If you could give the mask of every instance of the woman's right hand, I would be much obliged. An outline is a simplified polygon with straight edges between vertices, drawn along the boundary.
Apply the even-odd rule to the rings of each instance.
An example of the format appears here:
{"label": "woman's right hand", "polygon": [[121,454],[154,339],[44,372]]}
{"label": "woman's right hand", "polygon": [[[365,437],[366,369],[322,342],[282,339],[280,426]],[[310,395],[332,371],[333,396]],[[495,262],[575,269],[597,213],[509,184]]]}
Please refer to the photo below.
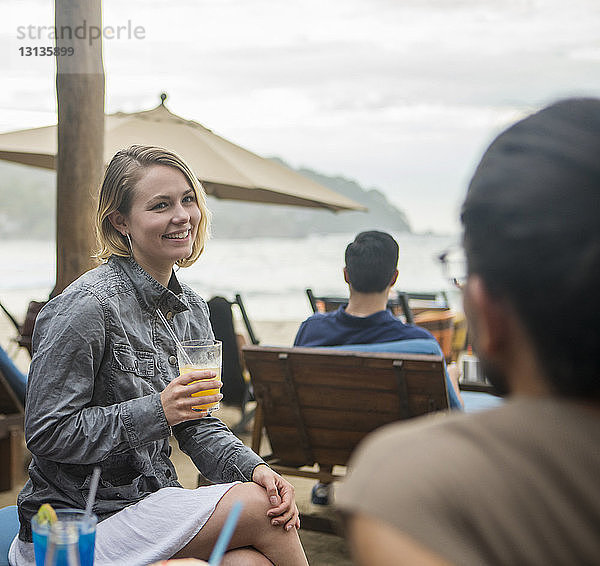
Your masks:
{"label": "woman's right hand", "polygon": [[215,370],[194,370],[179,376],[171,381],[160,395],[163,408],[167,422],[171,426],[190,420],[206,416],[209,412],[200,410],[193,410],[192,407],[220,402],[223,396],[221,393],[193,398],[191,394],[212,389],[220,389],[222,385],[221,381],[217,379]]}

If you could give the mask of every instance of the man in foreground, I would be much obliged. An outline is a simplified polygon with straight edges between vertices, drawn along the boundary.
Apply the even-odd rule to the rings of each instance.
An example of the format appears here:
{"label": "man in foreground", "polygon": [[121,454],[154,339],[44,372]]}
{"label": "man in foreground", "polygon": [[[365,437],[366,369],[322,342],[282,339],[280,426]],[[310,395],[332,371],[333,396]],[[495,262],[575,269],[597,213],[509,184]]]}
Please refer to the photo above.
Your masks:
{"label": "man in foreground", "polygon": [[359,565],[420,564],[593,564],[600,555],[600,449],[600,363],[597,353],[600,340],[600,319],[595,298],[600,287],[600,111],[600,99],[579,99],[560,102],[514,125],[496,139],[485,154],[471,182],[462,213],[468,276],[464,290],[464,305],[475,346],[486,375],[499,391],[509,393],[509,401],[501,408],[479,414],[417,419],[407,424],[391,425],[371,436],[352,459],[348,480],[337,491],[337,505],[348,515],[348,535]]}

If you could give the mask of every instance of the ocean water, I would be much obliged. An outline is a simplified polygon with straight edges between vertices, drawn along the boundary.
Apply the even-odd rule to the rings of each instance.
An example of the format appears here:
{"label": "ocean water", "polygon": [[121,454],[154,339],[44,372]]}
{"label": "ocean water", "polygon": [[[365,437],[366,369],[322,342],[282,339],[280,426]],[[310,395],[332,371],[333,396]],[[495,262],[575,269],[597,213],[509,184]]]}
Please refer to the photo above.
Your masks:
{"label": "ocean water", "polygon": [[[187,283],[206,299],[219,295],[232,299],[237,292],[241,294],[251,320],[262,321],[300,321],[312,313],[305,291],[308,286],[318,295],[348,296],[342,273],[345,247],[354,238],[353,234],[330,235],[316,235],[299,239],[270,238],[237,240],[227,239],[214,239],[209,242],[205,252],[193,266],[179,270],[178,277]],[[52,288],[55,278],[55,242],[37,241],[0,241],[0,301],[21,321],[30,300],[45,300]],[[399,273],[396,289],[407,291],[448,291],[450,300],[458,306],[458,300],[444,275],[437,257],[443,251],[458,242],[457,236],[394,234],[400,246]]]}

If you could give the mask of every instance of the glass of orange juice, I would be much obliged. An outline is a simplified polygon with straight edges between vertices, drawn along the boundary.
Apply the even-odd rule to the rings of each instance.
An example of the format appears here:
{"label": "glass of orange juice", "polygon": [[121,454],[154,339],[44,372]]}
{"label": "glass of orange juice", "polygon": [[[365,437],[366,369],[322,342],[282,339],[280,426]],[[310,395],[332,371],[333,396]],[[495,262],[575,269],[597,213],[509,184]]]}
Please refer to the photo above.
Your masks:
{"label": "glass of orange juice", "polygon": [[[211,378],[206,380],[221,379],[222,357],[222,345],[221,341],[213,340],[190,340],[181,342],[181,347],[178,348],[178,362],[180,375],[198,370],[211,370],[216,372],[216,378]],[[219,402],[194,406],[192,410],[201,411],[208,411],[209,415],[213,411],[219,409]],[[210,389],[192,394],[193,398],[218,394],[219,389]],[[193,383],[204,380],[197,380],[191,383]]]}

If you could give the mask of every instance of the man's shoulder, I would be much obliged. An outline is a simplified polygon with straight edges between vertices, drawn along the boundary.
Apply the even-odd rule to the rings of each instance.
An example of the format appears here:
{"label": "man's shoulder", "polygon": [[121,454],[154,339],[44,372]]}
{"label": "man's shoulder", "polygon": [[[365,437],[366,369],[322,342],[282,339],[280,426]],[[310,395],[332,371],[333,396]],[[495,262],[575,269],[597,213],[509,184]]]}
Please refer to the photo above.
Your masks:
{"label": "man's shoulder", "polygon": [[300,329],[312,328],[321,326],[336,325],[337,311],[331,311],[323,313],[317,312],[310,316],[301,323]]}
{"label": "man's shoulder", "polygon": [[403,334],[403,339],[435,339],[434,335],[426,329],[413,325],[404,325]]}
{"label": "man's shoulder", "polygon": [[361,445],[356,457],[362,457],[361,453],[372,454],[382,451],[387,452],[392,446],[406,450],[411,450],[415,448],[417,452],[421,446],[431,440],[439,443],[442,448],[447,446],[447,438],[451,436],[457,437],[456,431],[466,426],[479,426],[475,423],[481,419],[481,414],[466,415],[462,414],[456,415],[439,412],[407,421],[394,423],[383,427],[376,431]]}
{"label": "man's shoulder", "polygon": [[377,494],[383,487],[370,486],[371,478],[376,474],[381,480],[380,485],[386,485],[394,479],[394,497],[406,504],[417,504],[416,497],[425,505],[427,491],[454,493],[462,490],[461,486],[478,482],[483,470],[492,470],[503,463],[493,462],[494,458],[489,459],[487,447],[494,446],[497,438],[501,438],[501,443],[505,442],[502,431],[511,425],[511,412],[505,406],[484,412],[470,414],[441,412],[384,426],[371,434],[358,446],[349,463],[352,472],[345,486],[339,490],[339,501],[343,507],[353,508],[351,499],[359,490],[371,490]]}
{"label": "man's shoulder", "polygon": [[334,319],[336,317],[337,311],[331,311],[323,313],[319,312],[313,314],[306,319],[303,323],[308,323],[308,324],[316,322],[321,322],[321,321]]}
{"label": "man's shoulder", "polygon": [[328,338],[336,327],[335,320],[336,311],[324,313],[315,313],[302,322],[299,328],[294,341],[294,346],[318,346],[327,343]]}
{"label": "man's shoulder", "polygon": [[397,329],[400,334],[398,339],[430,339],[435,337],[426,329],[416,325],[405,323],[401,320],[393,315],[390,311],[385,311],[385,316],[382,317],[382,321],[389,326]]}
{"label": "man's shoulder", "polygon": [[[353,458],[351,465],[370,468],[372,473],[381,468],[386,468],[391,475],[395,474],[404,481],[412,482],[422,474],[424,470],[440,470],[434,475],[443,477],[447,475],[444,471],[448,466],[462,478],[468,478],[473,468],[473,462],[485,457],[485,446],[494,442],[497,436],[502,436],[502,431],[511,424],[511,410],[505,406],[489,411],[471,414],[437,413],[385,426],[372,434],[360,445]],[[397,458],[389,458],[390,454],[402,455]],[[436,481],[442,481],[439,477]]]}
{"label": "man's shoulder", "polygon": [[388,309],[384,311],[380,311],[364,319],[361,325],[363,331],[372,330],[372,336],[364,341],[369,343],[378,342],[384,342],[404,340],[421,339],[435,340],[435,337],[427,330],[413,324],[408,324],[393,315]]}
{"label": "man's shoulder", "polygon": [[390,453],[403,453],[403,468],[408,474],[411,466],[416,466],[412,473],[441,461],[452,462],[455,470],[464,467],[461,471],[467,478],[474,462],[494,461],[494,454],[500,455],[500,460],[492,465],[502,465],[503,455],[534,452],[544,446],[550,452],[556,452],[558,445],[565,447],[574,439],[584,435],[595,442],[600,439],[597,415],[589,415],[575,406],[560,399],[520,399],[510,399],[500,407],[471,414],[453,414],[439,413],[385,426],[374,433],[362,444],[356,454],[357,459],[373,461]]}

